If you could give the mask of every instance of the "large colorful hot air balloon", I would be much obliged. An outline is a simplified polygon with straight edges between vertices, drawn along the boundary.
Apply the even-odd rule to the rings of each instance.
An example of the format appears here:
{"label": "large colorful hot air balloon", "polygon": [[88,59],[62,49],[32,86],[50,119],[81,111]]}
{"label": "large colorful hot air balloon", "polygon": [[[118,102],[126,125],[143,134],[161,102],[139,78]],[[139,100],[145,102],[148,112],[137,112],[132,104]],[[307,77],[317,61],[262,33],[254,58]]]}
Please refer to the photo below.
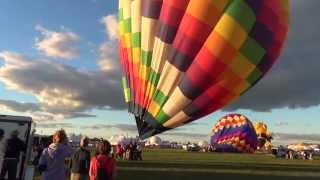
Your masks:
{"label": "large colorful hot air balloon", "polygon": [[254,128],[250,120],[246,117],[240,114],[230,114],[223,117],[216,123],[212,129],[211,140],[211,145],[215,151],[220,152],[231,152],[248,153],[252,153],[256,150],[257,146],[257,136]]}
{"label": "large colorful hot air balloon", "polygon": [[221,108],[235,100],[258,82],[268,71],[276,61],[280,53],[287,35],[288,27],[288,0],[119,0],[119,46],[120,60],[123,71],[123,76],[122,80],[125,98],[130,112],[135,116],[140,136],[145,138],[182,125],[203,117]]}

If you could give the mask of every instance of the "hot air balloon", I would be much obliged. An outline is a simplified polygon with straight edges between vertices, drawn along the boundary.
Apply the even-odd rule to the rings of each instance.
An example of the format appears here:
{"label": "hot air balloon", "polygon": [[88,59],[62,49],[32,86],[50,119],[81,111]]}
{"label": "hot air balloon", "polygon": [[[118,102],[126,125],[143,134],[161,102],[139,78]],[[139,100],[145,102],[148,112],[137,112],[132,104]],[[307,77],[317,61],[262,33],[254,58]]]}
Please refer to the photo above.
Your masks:
{"label": "hot air balloon", "polygon": [[265,149],[270,150],[272,145],[271,140],[273,139],[272,134],[268,129],[266,124],[262,122],[257,122],[253,124],[257,135],[258,141],[258,149],[263,149],[261,148],[265,147]]}
{"label": "hot air balloon", "polygon": [[135,117],[140,137],[146,138],[167,130],[172,129],[203,117],[231,103],[257,83],[268,71],[276,61],[281,51],[288,32],[288,0],[155,0],[119,0],[119,47],[120,61],[123,72],[122,82],[124,91],[124,96],[129,110]]}
{"label": "hot air balloon", "polygon": [[252,153],[256,150],[257,146],[257,136],[254,128],[251,122],[248,118],[243,115],[239,114],[228,114],[220,119],[217,123],[213,126],[211,136],[211,145],[215,151],[220,152],[229,152],[248,153]]}

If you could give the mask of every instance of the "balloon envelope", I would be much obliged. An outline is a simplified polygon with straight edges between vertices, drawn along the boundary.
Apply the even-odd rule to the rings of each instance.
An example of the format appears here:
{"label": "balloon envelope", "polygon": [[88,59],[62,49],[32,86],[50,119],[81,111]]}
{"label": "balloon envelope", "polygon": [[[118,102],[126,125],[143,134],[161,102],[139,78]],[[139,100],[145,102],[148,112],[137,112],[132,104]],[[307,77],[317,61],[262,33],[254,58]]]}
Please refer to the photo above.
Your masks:
{"label": "balloon envelope", "polygon": [[257,147],[257,136],[254,128],[250,120],[244,116],[240,114],[230,114],[223,117],[216,123],[212,129],[211,140],[211,145],[215,151],[222,152],[237,152],[244,153],[242,152],[250,153],[254,152]]}
{"label": "balloon envelope", "polygon": [[267,143],[267,144],[271,144],[272,137],[272,133],[268,130],[268,128],[266,124],[262,122],[256,122],[255,124],[254,122],[254,127],[257,135],[258,141],[258,147],[261,148]]}
{"label": "balloon envelope", "polygon": [[133,113],[135,117],[140,136],[146,138],[164,131],[178,127],[207,115],[221,108],[235,100],[258,82],[268,71],[276,61],[280,53],[287,35],[288,27],[288,0],[179,0],[119,0],[119,47],[120,61],[123,72],[122,82],[125,100],[128,105],[129,112]]}

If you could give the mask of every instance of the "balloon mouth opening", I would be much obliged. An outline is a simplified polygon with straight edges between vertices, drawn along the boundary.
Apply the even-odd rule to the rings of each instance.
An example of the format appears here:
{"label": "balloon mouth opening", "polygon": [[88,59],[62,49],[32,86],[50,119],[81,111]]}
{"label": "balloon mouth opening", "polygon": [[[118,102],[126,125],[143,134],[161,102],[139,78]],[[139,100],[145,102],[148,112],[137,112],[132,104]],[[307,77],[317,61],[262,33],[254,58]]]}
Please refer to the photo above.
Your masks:
{"label": "balloon mouth opening", "polygon": [[170,129],[171,128],[167,128],[158,123],[150,114],[146,113],[143,117],[135,115],[136,124],[138,129],[139,137],[139,138],[143,140],[153,136],[157,134],[159,134]]}

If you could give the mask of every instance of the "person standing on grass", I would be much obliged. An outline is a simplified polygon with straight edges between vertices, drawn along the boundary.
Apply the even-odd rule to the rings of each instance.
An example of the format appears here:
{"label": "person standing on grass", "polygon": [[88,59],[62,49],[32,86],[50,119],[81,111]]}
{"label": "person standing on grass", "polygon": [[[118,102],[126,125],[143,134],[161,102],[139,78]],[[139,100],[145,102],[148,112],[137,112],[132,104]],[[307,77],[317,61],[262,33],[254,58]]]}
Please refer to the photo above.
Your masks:
{"label": "person standing on grass", "polygon": [[91,156],[89,151],[86,149],[89,143],[89,139],[87,137],[83,137],[81,140],[80,144],[80,148],[73,153],[70,163],[71,175],[71,180],[89,180],[89,174],[90,160]]}
{"label": "person standing on grass", "polygon": [[109,142],[107,141],[103,141],[98,144],[97,150],[97,154],[91,159],[90,168],[89,172],[90,180],[115,180],[116,176],[116,161],[115,159],[110,157],[109,155],[111,150],[111,146]]}
{"label": "person standing on grass", "polygon": [[4,137],[4,133],[5,133],[3,129],[0,129],[0,173],[2,169],[3,159],[4,161],[5,148]]}
{"label": "person standing on grass", "polygon": [[136,148],[137,154],[137,160],[143,161],[142,160],[142,147],[140,143],[138,143]]}
{"label": "person standing on grass", "polygon": [[41,175],[41,180],[65,180],[66,176],[65,163],[65,158],[70,156],[72,153],[72,149],[70,145],[69,144],[68,139],[66,133],[63,129],[56,131],[53,136],[53,143],[49,145],[49,147],[44,149],[40,158],[39,163],[39,170],[42,174]]}
{"label": "person standing on grass", "polygon": [[18,138],[19,134],[18,130],[16,130],[11,133],[11,138],[7,140],[6,144],[6,148],[4,157],[4,161],[2,167],[0,177],[0,179],[4,179],[6,175],[7,173],[8,175],[8,179],[11,180],[15,180],[17,175],[18,166],[20,159],[20,157],[21,153],[26,151],[26,145],[19,137]]}

